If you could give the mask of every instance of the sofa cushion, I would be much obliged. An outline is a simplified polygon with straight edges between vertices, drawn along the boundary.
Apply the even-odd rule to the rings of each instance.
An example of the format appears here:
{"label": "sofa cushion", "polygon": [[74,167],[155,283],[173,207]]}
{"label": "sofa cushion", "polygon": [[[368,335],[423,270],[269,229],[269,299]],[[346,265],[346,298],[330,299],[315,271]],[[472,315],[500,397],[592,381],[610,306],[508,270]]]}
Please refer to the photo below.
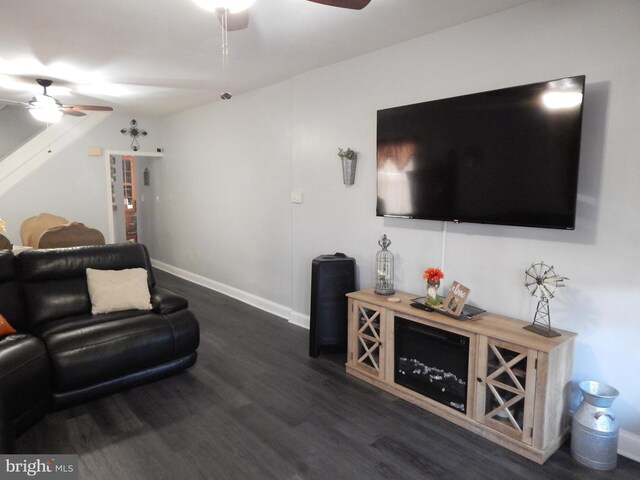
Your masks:
{"label": "sofa cushion", "polygon": [[91,315],[40,325],[39,332],[48,349],[53,369],[53,390],[59,392],[65,392],[108,380],[170,360],[175,358],[175,343],[172,328],[166,319],[154,313],[132,310],[115,314]]}
{"label": "sofa cushion", "polygon": [[146,270],[142,268],[138,268],[118,270],[100,270],[88,268],[86,270],[88,289],[92,305],[91,314],[106,313],[131,309],[148,310],[152,308]]}
{"label": "sofa cushion", "polygon": [[86,277],[78,278],[64,279],[22,284],[22,290],[25,301],[25,316],[28,323],[27,331],[34,331],[38,325],[52,320],[90,313],[91,305],[87,287]]}
{"label": "sofa cushion", "polygon": [[16,331],[1,313],[0,315],[0,337],[2,337],[11,334],[16,333]]}

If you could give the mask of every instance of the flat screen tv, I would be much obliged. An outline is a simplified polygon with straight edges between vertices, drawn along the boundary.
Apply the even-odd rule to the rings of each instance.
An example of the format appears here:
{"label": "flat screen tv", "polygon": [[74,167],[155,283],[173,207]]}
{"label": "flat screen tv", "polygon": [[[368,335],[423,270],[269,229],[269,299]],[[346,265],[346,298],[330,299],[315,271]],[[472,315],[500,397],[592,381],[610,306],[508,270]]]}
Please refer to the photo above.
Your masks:
{"label": "flat screen tv", "polygon": [[382,216],[565,229],[574,230],[585,76],[577,76],[385,109],[377,111],[377,215]]}

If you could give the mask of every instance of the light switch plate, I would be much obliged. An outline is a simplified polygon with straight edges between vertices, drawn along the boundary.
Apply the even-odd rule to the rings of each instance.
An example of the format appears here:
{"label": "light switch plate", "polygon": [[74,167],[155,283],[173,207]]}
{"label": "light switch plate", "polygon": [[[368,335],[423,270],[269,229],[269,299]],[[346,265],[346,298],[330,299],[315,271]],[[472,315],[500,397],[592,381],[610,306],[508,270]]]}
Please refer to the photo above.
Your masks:
{"label": "light switch plate", "polygon": [[303,192],[301,191],[292,191],[291,194],[291,203],[302,204],[303,202]]}

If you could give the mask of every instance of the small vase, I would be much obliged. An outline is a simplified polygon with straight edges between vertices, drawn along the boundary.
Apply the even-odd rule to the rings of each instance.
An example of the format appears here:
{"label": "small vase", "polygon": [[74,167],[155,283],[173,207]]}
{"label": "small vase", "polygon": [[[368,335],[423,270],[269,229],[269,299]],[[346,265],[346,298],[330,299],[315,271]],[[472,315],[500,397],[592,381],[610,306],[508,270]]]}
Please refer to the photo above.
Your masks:
{"label": "small vase", "polygon": [[437,291],[440,285],[440,282],[434,282],[427,280],[426,297],[426,304],[430,306],[436,307],[440,305],[440,302],[438,298]]}

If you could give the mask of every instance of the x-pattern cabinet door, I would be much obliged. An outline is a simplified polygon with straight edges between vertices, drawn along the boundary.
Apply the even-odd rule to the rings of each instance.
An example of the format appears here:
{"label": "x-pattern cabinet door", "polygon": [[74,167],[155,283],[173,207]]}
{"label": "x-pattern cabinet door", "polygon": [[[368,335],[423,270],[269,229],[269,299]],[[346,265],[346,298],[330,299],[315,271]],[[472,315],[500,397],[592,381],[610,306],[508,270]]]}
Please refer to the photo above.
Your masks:
{"label": "x-pattern cabinet door", "polygon": [[386,325],[385,310],[359,301],[350,300],[350,315],[349,356],[348,361],[351,366],[371,376],[383,379],[385,367],[385,344],[384,339]]}
{"label": "x-pattern cabinet door", "polygon": [[478,375],[478,385],[476,401],[476,419],[487,426],[504,434],[531,445],[533,437],[533,413],[535,394],[537,351],[513,344],[482,336],[479,338]]}

